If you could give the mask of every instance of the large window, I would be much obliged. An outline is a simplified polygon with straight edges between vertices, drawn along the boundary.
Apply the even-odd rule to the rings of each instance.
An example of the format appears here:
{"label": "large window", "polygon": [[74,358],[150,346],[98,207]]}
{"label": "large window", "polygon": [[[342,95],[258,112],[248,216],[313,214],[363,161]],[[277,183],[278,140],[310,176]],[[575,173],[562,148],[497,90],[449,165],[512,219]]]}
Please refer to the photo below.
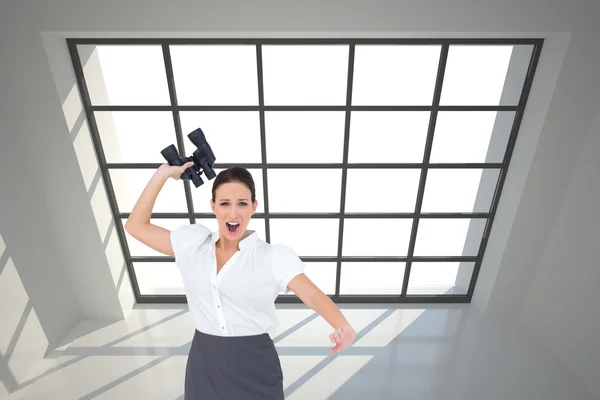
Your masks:
{"label": "large window", "polygon": [[[173,143],[184,157],[195,151],[186,134],[201,127],[216,156],[216,172],[237,164],[249,168],[256,182],[259,209],[250,225],[265,242],[290,244],[305,262],[307,275],[337,302],[467,302],[471,299],[479,272],[541,48],[541,40],[322,40],[76,39],[68,42],[94,145],[136,296],[139,302],[184,302],[183,286],[173,260],[132,239],[122,227],[153,171],[164,161],[159,151]],[[169,181],[157,199],[151,222],[167,228],[198,222],[216,231],[217,226],[209,207],[212,182],[204,178],[204,185],[197,188],[188,181]],[[298,302],[297,297],[280,295],[279,302]]]}

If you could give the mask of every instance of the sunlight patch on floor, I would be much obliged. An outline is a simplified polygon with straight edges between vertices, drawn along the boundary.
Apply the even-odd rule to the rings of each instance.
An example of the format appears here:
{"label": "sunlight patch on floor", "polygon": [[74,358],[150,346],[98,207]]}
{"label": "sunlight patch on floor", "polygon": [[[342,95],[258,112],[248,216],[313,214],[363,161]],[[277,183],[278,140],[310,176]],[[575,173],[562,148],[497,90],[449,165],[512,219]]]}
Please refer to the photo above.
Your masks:
{"label": "sunlight patch on floor", "polygon": [[395,338],[399,335],[419,317],[425,310],[423,309],[406,309],[404,310],[397,310],[374,327],[365,335],[357,340],[353,345],[353,347],[385,347]]}
{"label": "sunlight patch on floor", "polygon": [[[111,383],[159,358],[159,356],[138,356],[88,356],[75,363],[64,362],[62,356],[56,361],[68,365],[38,380],[35,385],[33,392],[28,394],[28,398],[50,400],[81,399],[85,396]],[[37,393],[44,397],[36,397]]]}

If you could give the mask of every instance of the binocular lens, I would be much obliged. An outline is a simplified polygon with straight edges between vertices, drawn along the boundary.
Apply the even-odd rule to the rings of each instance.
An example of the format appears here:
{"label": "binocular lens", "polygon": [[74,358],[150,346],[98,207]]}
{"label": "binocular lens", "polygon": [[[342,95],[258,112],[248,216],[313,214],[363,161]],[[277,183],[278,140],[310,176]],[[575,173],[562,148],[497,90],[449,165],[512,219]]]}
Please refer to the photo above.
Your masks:
{"label": "binocular lens", "polygon": [[171,145],[162,150],[161,153],[165,159],[166,160],[168,161],[170,165],[183,165],[180,158],[178,153],[177,150],[174,145],[171,144]]}
{"label": "binocular lens", "polygon": [[192,132],[188,135],[189,140],[197,147],[199,148],[201,147],[207,142],[204,134],[200,127],[198,128]]}

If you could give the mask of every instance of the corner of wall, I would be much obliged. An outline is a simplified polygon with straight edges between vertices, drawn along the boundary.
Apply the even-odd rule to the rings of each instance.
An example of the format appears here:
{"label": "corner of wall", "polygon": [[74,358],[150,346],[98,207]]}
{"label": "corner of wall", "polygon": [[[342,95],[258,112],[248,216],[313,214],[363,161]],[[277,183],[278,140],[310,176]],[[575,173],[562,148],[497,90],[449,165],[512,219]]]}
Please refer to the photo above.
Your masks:
{"label": "corner of wall", "polygon": [[497,311],[497,301],[493,293],[505,285],[502,281],[502,274],[512,268],[506,263],[511,252],[510,238],[519,236],[520,232],[519,224],[521,223],[518,212],[528,188],[527,183],[534,164],[534,156],[546,128],[546,122],[559,78],[571,39],[571,33],[552,33],[543,34],[544,42],[538,65],[527,103],[527,107],[522,120],[500,201],[490,235],[472,301],[474,307],[484,313]]}
{"label": "corner of wall", "polygon": [[[135,304],[135,297],[124,262],[122,249],[118,240],[113,217],[91,137],[85,112],[82,104],[65,38],[58,34],[44,33],[43,37],[44,45],[58,93],[62,104],[62,108],[67,127],[73,144],[73,151],[76,157],[88,196],[90,209],[97,229],[97,246],[103,255],[97,263],[85,266],[97,270],[91,275],[101,276],[110,275],[112,284],[109,290],[104,284],[105,291],[96,293],[94,297],[97,301],[100,296],[108,300],[107,296],[112,299],[105,304],[105,308],[101,309],[93,306],[88,307],[86,319],[110,319],[117,320],[126,317],[131,311]],[[87,52],[83,51],[82,62],[87,62],[94,59],[94,52]],[[117,304],[118,308],[111,307],[110,303]]]}

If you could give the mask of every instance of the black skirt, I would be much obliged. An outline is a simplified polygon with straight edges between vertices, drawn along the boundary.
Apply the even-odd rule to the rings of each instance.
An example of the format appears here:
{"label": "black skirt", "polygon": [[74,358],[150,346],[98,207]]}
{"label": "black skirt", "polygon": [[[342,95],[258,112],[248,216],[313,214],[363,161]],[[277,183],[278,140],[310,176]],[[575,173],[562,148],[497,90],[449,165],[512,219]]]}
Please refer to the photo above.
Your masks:
{"label": "black skirt", "polygon": [[187,363],[185,379],[185,400],[284,400],[283,376],[278,354],[272,340],[268,334],[245,336],[225,337],[206,334],[196,330],[191,346]]}

